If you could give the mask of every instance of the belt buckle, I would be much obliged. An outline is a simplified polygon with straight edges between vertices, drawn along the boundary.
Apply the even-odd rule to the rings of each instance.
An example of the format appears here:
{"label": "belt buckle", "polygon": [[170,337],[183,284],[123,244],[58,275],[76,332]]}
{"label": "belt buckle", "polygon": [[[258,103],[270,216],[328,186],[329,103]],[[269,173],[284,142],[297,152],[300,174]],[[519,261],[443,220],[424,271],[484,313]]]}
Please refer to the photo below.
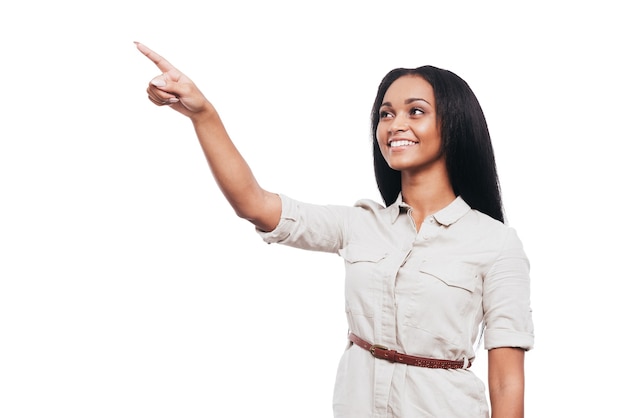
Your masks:
{"label": "belt buckle", "polygon": [[390,349],[387,347],[382,345],[376,344],[372,344],[369,350],[369,352],[373,355],[371,356],[377,357],[374,350],[379,349],[384,351],[388,351]]}

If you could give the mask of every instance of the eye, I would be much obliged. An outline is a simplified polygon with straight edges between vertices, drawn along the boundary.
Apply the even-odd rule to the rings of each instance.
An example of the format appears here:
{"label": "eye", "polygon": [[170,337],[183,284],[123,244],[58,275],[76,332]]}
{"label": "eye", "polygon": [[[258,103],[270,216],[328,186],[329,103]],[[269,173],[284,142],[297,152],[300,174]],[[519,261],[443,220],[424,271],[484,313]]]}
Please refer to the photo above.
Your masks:
{"label": "eye", "polygon": [[379,113],[379,117],[382,121],[382,119],[387,119],[392,117],[393,115],[389,112],[385,110],[381,110]]}
{"label": "eye", "polygon": [[422,110],[418,108],[413,108],[410,110],[410,114],[413,115],[419,115],[424,114],[423,110]]}

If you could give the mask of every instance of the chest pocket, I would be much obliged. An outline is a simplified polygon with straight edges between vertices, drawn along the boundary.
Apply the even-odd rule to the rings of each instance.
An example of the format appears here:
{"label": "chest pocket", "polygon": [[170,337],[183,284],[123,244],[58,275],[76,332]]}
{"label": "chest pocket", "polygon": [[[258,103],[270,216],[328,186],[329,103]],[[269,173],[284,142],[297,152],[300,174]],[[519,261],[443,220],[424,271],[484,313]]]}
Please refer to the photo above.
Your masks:
{"label": "chest pocket", "polygon": [[347,263],[368,262],[376,263],[380,261],[386,257],[387,253],[380,249],[372,247],[352,244],[344,248],[339,250],[340,255]]}
{"label": "chest pocket", "polygon": [[468,263],[439,261],[435,262],[429,261],[425,261],[419,266],[420,273],[426,274],[439,280],[448,286],[463,289],[469,292],[475,292],[477,285],[476,281],[478,277],[476,268]]}
{"label": "chest pocket", "polygon": [[421,263],[418,269],[417,275],[404,276],[410,281],[408,296],[402,301],[403,305],[401,309],[405,312],[404,325],[422,331],[425,335],[457,345],[469,337],[465,334],[470,327],[467,321],[473,321],[472,314],[478,308],[481,301],[480,285],[481,281],[476,267],[470,264],[453,260],[434,260]]}
{"label": "chest pocket", "polygon": [[382,294],[385,264],[388,254],[385,249],[370,246],[366,246],[351,244],[339,250],[339,254],[345,261],[346,276],[345,283],[346,311],[349,315],[360,315],[373,318],[375,309]]}

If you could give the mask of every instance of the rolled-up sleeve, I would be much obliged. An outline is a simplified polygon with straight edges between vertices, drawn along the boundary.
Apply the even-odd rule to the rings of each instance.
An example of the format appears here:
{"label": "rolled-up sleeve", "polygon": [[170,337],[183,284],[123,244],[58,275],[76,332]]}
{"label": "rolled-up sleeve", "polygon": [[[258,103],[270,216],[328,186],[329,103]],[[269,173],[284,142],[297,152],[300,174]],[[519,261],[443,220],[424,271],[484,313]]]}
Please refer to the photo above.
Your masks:
{"label": "rolled-up sleeve", "polygon": [[485,330],[484,345],[486,349],[502,347],[516,347],[529,350],[534,346],[534,333],[530,300],[530,288],[529,263],[516,232],[510,228],[501,251],[484,279],[483,302]]}
{"label": "rolled-up sleeve", "polygon": [[318,205],[301,202],[281,194],[282,211],[279,223],[273,231],[265,232],[257,229],[257,232],[267,244],[277,243],[308,250],[336,253],[342,248],[345,237],[346,225],[350,217],[350,212],[355,210],[354,207],[331,205]]}

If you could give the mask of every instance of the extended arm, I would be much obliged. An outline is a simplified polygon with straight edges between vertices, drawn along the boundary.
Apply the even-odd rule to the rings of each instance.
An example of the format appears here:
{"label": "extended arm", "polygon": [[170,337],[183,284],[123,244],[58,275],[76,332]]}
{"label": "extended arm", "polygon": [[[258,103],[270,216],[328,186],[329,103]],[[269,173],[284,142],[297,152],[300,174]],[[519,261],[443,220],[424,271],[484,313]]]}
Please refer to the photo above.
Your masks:
{"label": "extended arm", "polygon": [[237,215],[252,222],[257,228],[266,231],[273,230],[279,222],[281,211],[281,202],[279,196],[262,189],[257,182],[250,168],[231,140],[216,110],[192,81],[161,56],[142,44],[136,43],[138,49],[156,65],[162,73],[151,81],[147,90],[149,99],[158,106],[166,105],[190,118],[205,156],[215,179],[222,192],[235,211]]}
{"label": "extended arm", "polygon": [[524,359],[525,353],[524,349],[504,347],[489,350],[488,359],[488,380],[492,414],[492,418],[523,418],[524,414]]}

